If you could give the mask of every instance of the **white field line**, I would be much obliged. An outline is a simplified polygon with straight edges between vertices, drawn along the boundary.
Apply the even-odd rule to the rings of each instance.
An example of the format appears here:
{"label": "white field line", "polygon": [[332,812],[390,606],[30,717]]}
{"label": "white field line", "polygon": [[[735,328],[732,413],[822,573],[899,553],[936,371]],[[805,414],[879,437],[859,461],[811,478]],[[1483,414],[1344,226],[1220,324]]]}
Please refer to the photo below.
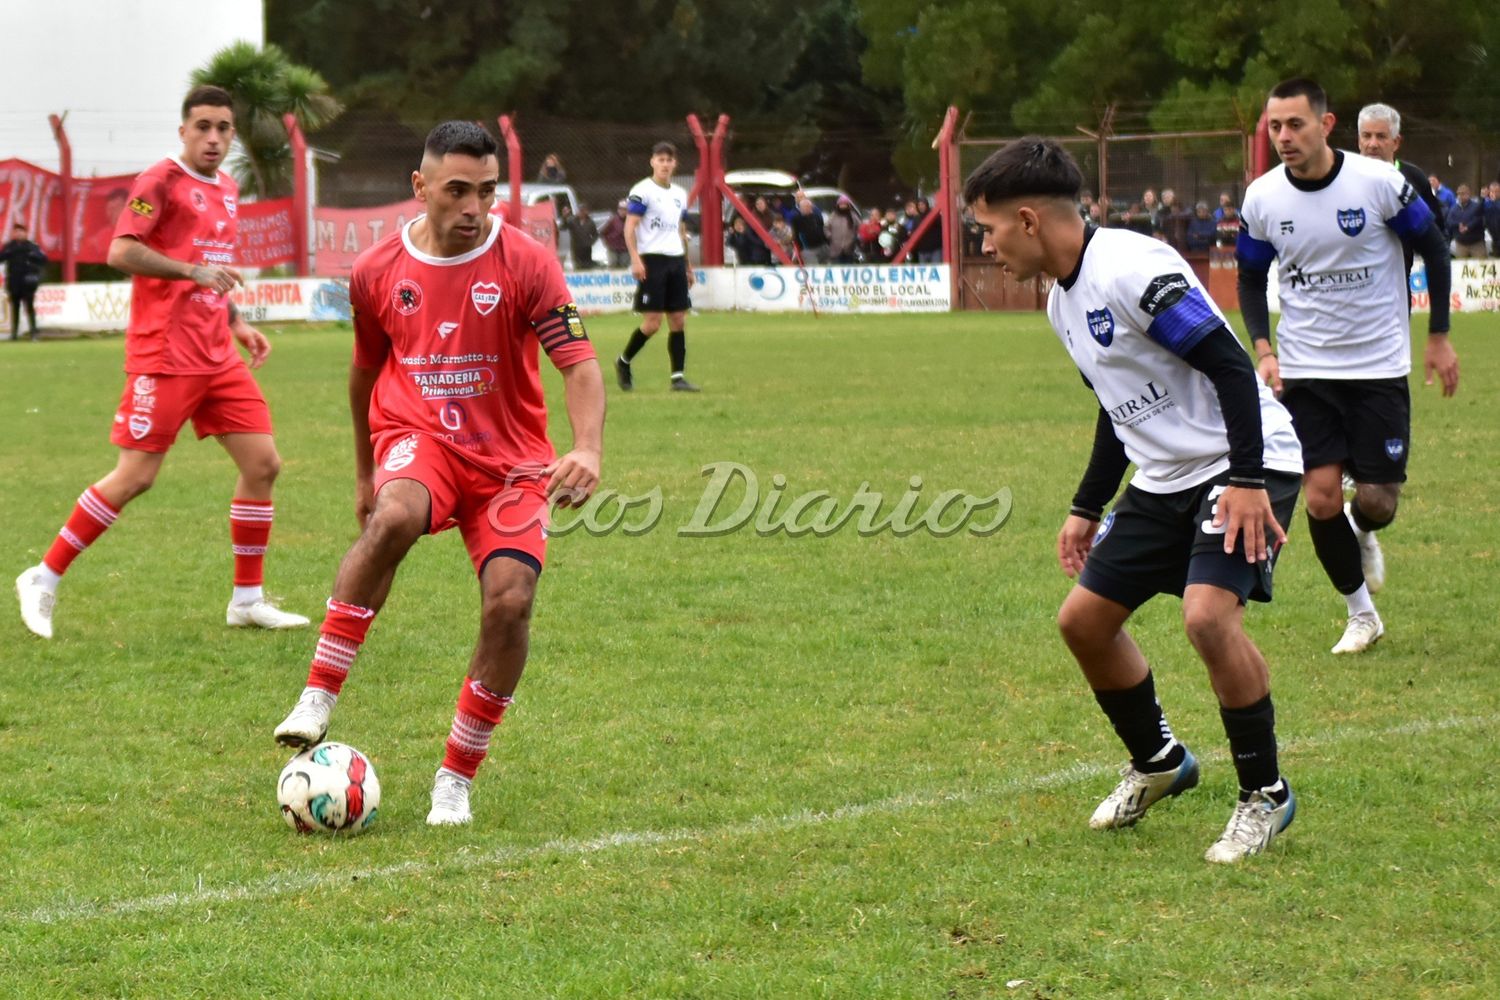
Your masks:
{"label": "white field line", "polygon": [[[1033,793],[1116,772],[1118,763],[1081,762],[1049,773],[1013,777],[987,786],[951,792],[911,792],[864,803],[847,804],[826,810],[801,810],[774,817],[764,816],[716,827],[614,832],[587,839],[558,839],[531,846],[509,846],[482,853],[457,855],[438,863],[413,861],[363,869],[275,875],[246,883],[184,891],[100,901],[71,902],[0,914],[0,923],[16,925],[58,924],[137,914],[155,914],[194,906],[262,899],[328,887],[346,887],[366,880],[395,879],[412,873],[458,871],[556,856],[583,856],[618,848],[648,847],[728,839],[803,829],[844,821],[1004,796]],[[1339,727],[1317,736],[1283,741],[1283,754],[1365,739],[1420,735],[1435,731],[1495,725],[1500,714],[1415,721],[1380,730]],[[1212,760],[1228,757],[1222,749],[1198,756]]]}

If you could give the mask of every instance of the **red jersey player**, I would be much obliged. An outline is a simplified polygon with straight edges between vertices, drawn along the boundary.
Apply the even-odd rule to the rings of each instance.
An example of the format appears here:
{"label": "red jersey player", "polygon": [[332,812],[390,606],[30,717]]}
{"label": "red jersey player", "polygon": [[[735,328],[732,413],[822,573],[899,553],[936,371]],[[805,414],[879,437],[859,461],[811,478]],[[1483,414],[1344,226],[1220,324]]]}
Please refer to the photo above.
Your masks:
{"label": "red jersey player", "polygon": [[[266,337],[244,321],[227,295],[241,277],[231,266],[236,232],[237,185],[220,167],[235,132],[230,94],[218,87],[202,86],[189,92],[182,106],[181,155],[161,161],[140,175],[117,222],[108,257],[109,265],[134,275],[125,349],[125,385],[110,440],[120,449],[116,467],[85,491],[40,564],[23,572],[15,583],[24,623],[34,634],[50,639],[57,584],[72,561],[112,524],[123,507],[151,487],[182,425],[190,419],[199,438],[215,435],[240,472],[230,506],[230,532],[234,561],[233,594],[225,616],[229,625],[279,629],[307,625],[309,619],[279,610],[265,600],[262,590],[264,557],[273,519],[272,488],[280,467],[268,407],[249,369],[259,367],[271,351]],[[250,353],[249,368],[234,347],[236,341]]]}
{"label": "red jersey player", "polygon": [[[307,746],[323,740],[339,692],[373,619],[386,599],[399,563],[420,536],[458,526],[480,583],[482,607],[478,641],[461,688],[444,758],[434,780],[429,825],[468,823],[470,785],[524,670],[535,587],[544,562],[548,501],[581,505],[598,485],[605,404],[602,376],[554,253],[489,213],[499,180],[496,142],[482,126],[454,120],[433,128],[411,185],[426,213],[358,257],[349,288],[356,335],[349,393],[356,438],[356,514],[363,530],[341,563],[302,695],[274,735],[282,745]],[[559,459],[547,438],[545,405],[538,368],[538,347],[562,374],[574,448]]]}

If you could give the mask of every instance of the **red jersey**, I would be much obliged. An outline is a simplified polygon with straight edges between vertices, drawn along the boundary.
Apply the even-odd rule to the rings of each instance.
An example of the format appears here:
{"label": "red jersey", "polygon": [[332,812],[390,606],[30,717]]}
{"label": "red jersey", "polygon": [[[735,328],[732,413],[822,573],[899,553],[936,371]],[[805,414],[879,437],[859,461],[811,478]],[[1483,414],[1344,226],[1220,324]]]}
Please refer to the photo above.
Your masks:
{"label": "red jersey", "polygon": [[546,351],[553,366],[562,369],[595,357],[555,254],[521,231],[494,217],[490,235],[480,247],[454,258],[437,258],[418,251],[408,238],[413,222],[376,243],[355,259],[349,293],[355,328],[354,365],[380,369],[368,413],[373,437],[391,430],[415,430],[445,442],[469,461],[502,479],[520,465],[551,462],[556,454],[547,436],[547,414],[538,365],[538,346]]}
{"label": "red jersey", "polygon": [[[233,264],[238,188],[232,177],[222,170],[212,177],[196,173],[175,157],[162,160],[137,176],[128,204],[117,221],[113,236],[136,237],[147,247],[177,261],[221,266]],[[133,279],[130,318],[127,330],[125,371],[134,374],[211,374],[241,360],[228,331],[227,297],[189,281],[159,279],[136,275]]]}

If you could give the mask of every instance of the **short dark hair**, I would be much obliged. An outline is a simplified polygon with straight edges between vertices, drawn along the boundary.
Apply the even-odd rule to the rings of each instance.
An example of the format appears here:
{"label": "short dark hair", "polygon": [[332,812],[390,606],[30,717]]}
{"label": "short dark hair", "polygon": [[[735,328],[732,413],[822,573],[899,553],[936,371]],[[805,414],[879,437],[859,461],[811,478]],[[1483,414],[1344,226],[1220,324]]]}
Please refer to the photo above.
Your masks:
{"label": "short dark hair", "polygon": [[1299,97],[1305,97],[1314,113],[1321,116],[1328,111],[1328,100],[1326,92],[1317,82],[1305,77],[1295,77],[1283,81],[1275,86],[1268,95],[1268,99],[1289,99]]}
{"label": "short dark hair", "polygon": [[1082,173],[1069,153],[1055,141],[1038,137],[1024,137],[1008,144],[992,154],[966,178],[963,192],[965,201],[971,205],[981,198],[991,204],[1017,197],[1052,197],[1076,200],[1083,183]]}
{"label": "short dark hair", "polygon": [[664,153],[671,155],[674,159],[678,157],[676,145],[668,141],[659,141],[652,146],[652,157]]}
{"label": "short dark hair", "polygon": [[182,120],[186,122],[192,108],[200,106],[223,107],[233,110],[233,99],[231,94],[223,88],[213,85],[200,85],[191,89],[185,97],[182,104]]}
{"label": "short dark hair", "polygon": [[475,122],[462,120],[451,120],[440,123],[429,132],[424,145],[424,152],[440,158],[449,154],[468,155],[479,159],[497,155],[499,147],[497,142],[487,130]]}

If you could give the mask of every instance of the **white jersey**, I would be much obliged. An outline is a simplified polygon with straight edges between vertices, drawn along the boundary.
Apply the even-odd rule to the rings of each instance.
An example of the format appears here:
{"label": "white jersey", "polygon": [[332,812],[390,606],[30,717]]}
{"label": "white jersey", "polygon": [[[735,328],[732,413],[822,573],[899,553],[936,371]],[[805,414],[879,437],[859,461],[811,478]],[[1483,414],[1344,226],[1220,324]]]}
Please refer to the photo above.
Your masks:
{"label": "white jersey", "polygon": [[681,221],[688,204],[687,193],[678,185],[660,186],[650,177],[635,184],[628,194],[627,211],[641,220],[635,231],[638,253],[683,256],[686,248],[681,233]]}
{"label": "white jersey", "polygon": [[[1048,298],[1048,319],[1114,424],[1114,431],[1137,470],[1130,484],[1153,494],[1176,493],[1200,485],[1230,468],[1229,443],[1217,393],[1209,378],[1182,359],[1206,336],[1227,323],[1183,258],[1165,243],[1126,229],[1102,229],[1091,232],[1076,274],[1055,284]],[[1269,469],[1300,475],[1303,471],[1300,446],[1289,415],[1257,375],[1263,440],[1263,466]]]}
{"label": "white jersey", "polygon": [[1424,232],[1431,213],[1397,168],[1383,161],[1335,150],[1335,163],[1328,177],[1310,183],[1294,177],[1284,166],[1257,178],[1247,189],[1237,250],[1240,266],[1265,269],[1277,258],[1281,312],[1276,341],[1282,378],[1361,379],[1403,377],[1411,370],[1407,272],[1401,240]]}

